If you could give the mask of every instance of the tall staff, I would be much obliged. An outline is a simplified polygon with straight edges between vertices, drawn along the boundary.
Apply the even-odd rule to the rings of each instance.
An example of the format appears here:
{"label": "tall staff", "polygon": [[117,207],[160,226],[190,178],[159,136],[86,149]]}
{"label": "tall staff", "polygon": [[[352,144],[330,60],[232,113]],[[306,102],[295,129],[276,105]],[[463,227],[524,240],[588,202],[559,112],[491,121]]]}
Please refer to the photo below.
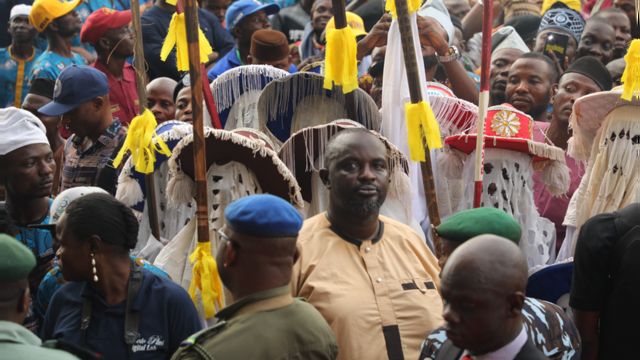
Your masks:
{"label": "tall staff", "polygon": [[484,125],[487,114],[487,110],[489,102],[489,88],[491,51],[491,42],[493,18],[493,0],[484,0],[483,11],[482,36],[481,73],[481,78],[479,100],[479,116],[477,122],[477,132],[475,158],[474,189],[474,208],[480,207],[483,189],[484,137]]}
{"label": "tall staff", "polygon": [[[138,115],[142,115],[145,111],[146,99],[146,87],[145,66],[143,45],[141,23],[140,9],[139,0],[131,0],[132,23],[135,35],[134,58],[134,64],[136,75],[136,84],[139,110]],[[158,240],[160,240],[160,229],[157,208],[157,202],[155,188],[155,181],[153,173],[145,174],[145,181],[147,208],[151,233]]]}
{"label": "tall staff", "polygon": [[[424,189],[430,222],[433,228],[440,224],[440,218],[437,203],[437,199],[430,155],[430,148],[442,147],[438,124],[430,107],[423,99],[421,87],[427,85],[421,83],[413,38],[412,21],[416,21],[410,16],[407,0],[394,0],[401,39],[404,61],[406,70],[411,103],[406,105],[406,115],[409,146],[412,160],[420,161]],[[434,245],[438,254],[441,248],[440,238],[433,232]]]}

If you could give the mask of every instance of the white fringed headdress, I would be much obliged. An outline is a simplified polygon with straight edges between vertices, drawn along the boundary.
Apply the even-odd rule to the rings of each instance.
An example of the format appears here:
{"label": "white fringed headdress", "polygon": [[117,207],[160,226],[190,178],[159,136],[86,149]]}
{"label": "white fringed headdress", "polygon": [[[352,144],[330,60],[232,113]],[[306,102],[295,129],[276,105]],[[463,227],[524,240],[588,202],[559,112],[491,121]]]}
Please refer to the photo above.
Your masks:
{"label": "white fringed headdress", "polygon": [[[265,87],[258,102],[258,113],[261,130],[277,138],[277,143],[282,144],[294,132],[305,127],[325,124],[338,119],[347,117],[345,95],[338,89],[331,91],[323,89],[324,77],[313,73],[296,73],[281,79],[275,80]],[[369,129],[376,130],[380,129],[380,115],[374,100],[360,88],[353,91],[355,110],[357,117],[356,121],[362,124]]]}
{"label": "white fringed headdress", "polygon": [[575,206],[572,210],[576,213],[576,225],[578,229],[591,217],[601,213],[613,212],[635,202],[640,191],[640,129],[639,106],[625,105],[614,109],[606,117],[594,140],[585,175],[576,193]]}
{"label": "white fringed headdress", "polygon": [[[305,128],[295,133],[283,146],[280,150],[280,155],[287,166],[295,175],[301,186],[303,197],[307,203],[305,217],[310,217],[327,210],[328,206],[328,192],[319,178],[319,170],[325,167],[325,151],[327,143],[339,131],[350,128],[365,128],[360,124],[350,120],[334,120],[328,124]],[[422,236],[423,232],[414,218],[411,209],[411,199],[412,195],[408,175],[407,177],[408,164],[406,157],[390,142],[377,132],[369,130],[386,145],[390,166],[390,183],[387,197],[380,210],[381,214],[402,222],[414,228],[418,234]]]}
{"label": "white fringed headdress", "polygon": [[244,65],[230,70],[224,73],[213,81],[210,85],[218,113],[225,129],[230,130],[242,127],[259,128],[257,108],[258,100],[262,91],[271,81],[285,77],[290,74],[286,71],[267,65]]}
{"label": "white fringed headdress", "polygon": [[[522,228],[522,236],[519,245],[526,257],[529,268],[546,264],[555,257],[555,225],[547,219],[540,216],[536,208],[533,197],[533,170],[531,156],[526,154],[497,148],[486,148],[485,153],[485,158],[482,201],[481,206],[498,208],[513,216],[518,221]],[[463,198],[456,212],[473,207],[474,189],[475,150],[465,159],[463,171],[463,180],[466,185]]]}

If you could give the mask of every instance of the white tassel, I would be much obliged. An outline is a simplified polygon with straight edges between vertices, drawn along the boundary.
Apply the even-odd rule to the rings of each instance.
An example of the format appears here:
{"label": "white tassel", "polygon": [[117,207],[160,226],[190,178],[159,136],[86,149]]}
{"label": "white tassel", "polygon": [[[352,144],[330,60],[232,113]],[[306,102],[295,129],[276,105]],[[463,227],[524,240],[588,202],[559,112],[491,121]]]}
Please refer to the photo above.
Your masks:
{"label": "white tassel", "polygon": [[563,161],[548,161],[548,162],[542,172],[542,180],[551,194],[556,197],[562,196],[568,192],[570,184],[570,175],[568,166]]}
{"label": "white tassel", "polygon": [[118,180],[118,184],[116,194],[116,199],[128,206],[131,207],[146,199],[140,185],[136,180],[129,176],[124,176],[120,176]]}
{"label": "white tassel", "polygon": [[462,152],[452,148],[450,148],[443,151],[438,154],[437,159],[438,172],[448,179],[461,179],[464,161],[467,156]]}
{"label": "white tassel", "polygon": [[175,173],[170,175],[170,180],[168,181],[166,191],[168,200],[170,205],[180,205],[189,203],[195,197],[195,182],[182,171],[178,171]]}

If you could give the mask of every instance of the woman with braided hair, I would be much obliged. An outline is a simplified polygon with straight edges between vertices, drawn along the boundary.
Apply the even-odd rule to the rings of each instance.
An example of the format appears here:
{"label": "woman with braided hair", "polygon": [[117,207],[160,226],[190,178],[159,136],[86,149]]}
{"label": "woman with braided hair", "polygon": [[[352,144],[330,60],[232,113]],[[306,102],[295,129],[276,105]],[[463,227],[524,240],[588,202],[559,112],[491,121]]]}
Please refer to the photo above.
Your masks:
{"label": "woman with braided hair", "polygon": [[64,278],[69,283],[58,290],[52,299],[46,314],[41,334],[41,338],[63,340],[99,353],[106,359],[168,359],[183,340],[202,327],[195,308],[187,293],[175,283],[144,268],[130,258],[129,251],[136,246],[139,223],[129,208],[108,194],[95,193],[84,196],[70,203],[56,224],[56,237],[59,247],[57,253]]}

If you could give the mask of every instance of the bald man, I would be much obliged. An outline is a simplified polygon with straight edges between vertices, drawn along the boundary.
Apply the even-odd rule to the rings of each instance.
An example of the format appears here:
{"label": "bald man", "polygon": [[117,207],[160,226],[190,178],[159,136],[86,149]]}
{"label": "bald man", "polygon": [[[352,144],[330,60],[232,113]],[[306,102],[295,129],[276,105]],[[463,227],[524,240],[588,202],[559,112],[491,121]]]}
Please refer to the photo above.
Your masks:
{"label": "bald man", "polygon": [[175,104],[173,99],[173,95],[177,82],[171,78],[165,77],[161,77],[153,80],[146,86],[147,98],[147,108],[151,110],[157,120],[158,124],[175,118]]}
{"label": "bald man", "polygon": [[471,359],[477,357],[497,358],[506,360],[547,359],[535,346],[528,336],[524,326],[521,311],[524,303],[527,278],[527,263],[519,247],[509,240],[495,235],[481,235],[466,242],[454,250],[446,263],[441,275],[441,294],[445,304],[443,313],[448,339],[444,344],[436,359],[445,360]]}

